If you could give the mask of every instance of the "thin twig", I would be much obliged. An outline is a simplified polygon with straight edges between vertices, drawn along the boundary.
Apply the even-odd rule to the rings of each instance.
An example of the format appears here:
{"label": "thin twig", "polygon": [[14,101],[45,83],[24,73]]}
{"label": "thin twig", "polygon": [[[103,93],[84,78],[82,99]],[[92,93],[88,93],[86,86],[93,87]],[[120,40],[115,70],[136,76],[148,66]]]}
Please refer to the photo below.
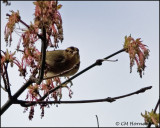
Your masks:
{"label": "thin twig", "polygon": [[125,95],[114,97],[111,98],[111,97],[100,99],[89,100],[85,100],[69,101],[28,101],[18,100],[13,103],[15,104],[19,104],[24,107],[28,107],[36,104],[69,104],[84,103],[89,103],[104,102],[109,102],[111,103],[117,100],[118,99],[119,99],[131,96],[135,94],[143,93],[147,90],[151,89],[153,87],[151,86],[147,86],[149,87],[145,87],[140,89],[136,91]]}
{"label": "thin twig", "polygon": [[7,89],[7,84],[6,79],[4,75],[5,75],[5,71],[2,75],[2,76],[4,83],[4,87],[7,92],[8,92]]}
{"label": "thin twig", "polygon": [[[25,22],[20,19],[19,21],[28,28],[30,28],[30,26],[25,23]],[[5,15],[10,17],[11,15],[7,13],[7,14]]]}
{"label": "thin twig", "polygon": [[0,50],[2,52],[3,52],[4,55],[6,53],[2,50]]}
{"label": "thin twig", "polygon": [[24,53],[24,50],[16,49],[16,50],[21,52]]}
{"label": "thin twig", "polygon": [[112,98],[116,100],[117,99],[118,99],[130,96],[136,94],[142,93],[146,91],[147,90],[152,88],[152,86],[147,86],[149,87],[145,87],[140,89],[135,92],[121,96],[116,97]]}
{"label": "thin twig", "polygon": [[154,112],[155,114],[156,112],[156,111],[158,107],[158,106],[160,103],[160,99],[158,99],[158,101],[155,107]]}
{"label": "thin twig", "polygon": [[0,84],[1,88],[6,92],[8,91]]}
{"label": "thin twig", "polygon": [[99,122],[98,117],[99,116],[95,115],[97,120],[97,124],[98,128],[99,128]]}
{"label": "thin twig", "polygon": [[118,61],[118,59],[114,60],[108,60],[104,59],[104,61],[116,62]]}
{"label": "thin twig", "polygon": [[[160,99],[158,99],[157,103],[154,109],[154,113],[156,113],[156,111],[158,107],[158,106],[160,103]],[[152,124],[151,123],[150,121],[147,127],[148,128],[150,128]]]}
{"label": "thin twig", "polygon": [[9,80],[7,68],[8,68],[8,63],[5,64],[7,65],[3,64],[5,72],[5,74],[6,78],[3,79],[6,79],[5,85],[6,84],[5,86],[8,93],[8,97],[11,98],[12,97],[11,93]]}

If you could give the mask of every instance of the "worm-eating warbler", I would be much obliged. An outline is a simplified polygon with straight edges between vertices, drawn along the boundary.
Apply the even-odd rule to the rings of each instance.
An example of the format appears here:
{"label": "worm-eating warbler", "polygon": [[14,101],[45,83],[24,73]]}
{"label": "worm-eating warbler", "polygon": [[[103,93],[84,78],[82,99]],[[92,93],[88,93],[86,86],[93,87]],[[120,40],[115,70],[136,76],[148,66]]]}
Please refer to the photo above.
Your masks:
{"label": "worm-eating warbler", "polygon": [[51,77],[56,75],[61,76],[69,76],[73,75],[78,71],[80,64],[80,62],[79,49],[75,47],[68,47],[68,48],[64,50],[60,50],[48,51],[46,53],[46,72],[44,77]]}

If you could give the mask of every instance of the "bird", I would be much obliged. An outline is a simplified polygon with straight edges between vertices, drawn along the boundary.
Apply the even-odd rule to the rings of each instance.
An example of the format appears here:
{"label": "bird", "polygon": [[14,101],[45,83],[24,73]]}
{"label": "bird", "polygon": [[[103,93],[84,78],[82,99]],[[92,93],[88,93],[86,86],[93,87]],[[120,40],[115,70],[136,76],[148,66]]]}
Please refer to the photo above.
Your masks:
{"label": "bird", "polygon": [[50,51],[46,51],[46,57],[45,64],[46,62],[45,66],[46,65],[44,78],[57,76],[60,77],[68,77],[73,75],[79,70],[80,64],[80,60],[79,49],[75,47],[71,46],[72,47],[69,47],[63,50],[56,50]]}

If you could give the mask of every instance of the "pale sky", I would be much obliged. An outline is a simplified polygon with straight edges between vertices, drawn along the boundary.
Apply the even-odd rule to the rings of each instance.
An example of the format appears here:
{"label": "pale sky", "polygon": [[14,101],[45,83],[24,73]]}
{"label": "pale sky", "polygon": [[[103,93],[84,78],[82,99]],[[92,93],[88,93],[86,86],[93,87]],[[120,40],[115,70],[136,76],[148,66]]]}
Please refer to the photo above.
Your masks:
{"label": "pale sky", "polygon": [[[131,125],[132,123],[143,123],[145,119],[140,115],[146,111],[144,110],[150,111],[154,108],[159,97],[159,19],[159,1],[149,1],[119,1],[121,2],[113,1],[84,1],[86,2],[78,1],[60,1],[59,3],[63,5],[60,11],[63,20],[64,40],[62,44],[58,44],[60,49],[64,49],[70,46],[74,46],[78,47],[80,51],[81,63],[79,71],[93,63],[98,59],[103,58],[123,48],[124,37],[131,35],[135,38],[141,38],[144,44],[146,44],[150,50],[150,55],[148,60],[146,60],[146,65],[145,74],[141,79],[138,74],[136,64],[133,68],[132,74],[130,73],[129,60],[129,55],[126,53],[122,53],[110,59],[118,59],[118,62],[104,62],[102,66],[96,67],[88,71],[72,81],[73,85],[71,88],[73,92],[73,95],[71,99],[69,98],[67,89],[63,89],[63,96],[62,100],[85,100],[96,99],[119,96],[133,92],[147,86],[153,86],[152,89],[138,95],[133,95],[133,96],[118,100],[112,103],[105,102],[99,103],[75,104],[67,104],[53,105],[49,108],[45,108],[45,116],[41,119],[40,115],[41,113],[39,106],[36,107],[34,117],[31,122],[28,118],[29,111],[25,113],[23,113],[24,108],[19,105],[12,105],[1,117],[1,126],[4,127],[78,127],[97,127],[97,123],[95,115],[97,115],[99,119],[99,123],[100,127],[117,127],[116,122],[120,123],[118,126],[122,127],[127,126],[143,127],[143,125]],[[7,22],[5,14],[10,13],[9,10],[19,11],[22,20],[29,24],[33,20],[34,6],[31,1],[18,1],[14,2],[12,1],[10,6],[1,5],[1,49],[5,51],[6,45],[4,41],[4,28]],[[12,95],[23,85],[23,79],[19,77],[16,66],[14,66],[14,69],[9,69],[10,81],[12,85]],[[10,51],[14,51],[20,37],[13,33],[13,40],[11,48],[7,47]],[[1,104],[3,105],[6,101],[8,97],[6,93],[1,89]],[[26,91],[19,99],[25,99],[26,95]]]}

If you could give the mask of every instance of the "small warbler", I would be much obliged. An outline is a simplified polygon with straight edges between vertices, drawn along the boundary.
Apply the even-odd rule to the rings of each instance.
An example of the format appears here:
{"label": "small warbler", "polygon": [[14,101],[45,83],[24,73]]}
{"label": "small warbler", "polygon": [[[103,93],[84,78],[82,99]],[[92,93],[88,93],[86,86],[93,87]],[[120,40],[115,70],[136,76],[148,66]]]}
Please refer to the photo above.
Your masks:
{"label": "small warbler", "polygon": [[71,46],[64,50],[60,50],[48,51],[46,53],[46,66],[44,78],[47,77],[58,76],[56,75],[61,76],[65,76],[65,77],[73,75],[78,71],[80,64],[80,60],[79,49],[75,47]]}

